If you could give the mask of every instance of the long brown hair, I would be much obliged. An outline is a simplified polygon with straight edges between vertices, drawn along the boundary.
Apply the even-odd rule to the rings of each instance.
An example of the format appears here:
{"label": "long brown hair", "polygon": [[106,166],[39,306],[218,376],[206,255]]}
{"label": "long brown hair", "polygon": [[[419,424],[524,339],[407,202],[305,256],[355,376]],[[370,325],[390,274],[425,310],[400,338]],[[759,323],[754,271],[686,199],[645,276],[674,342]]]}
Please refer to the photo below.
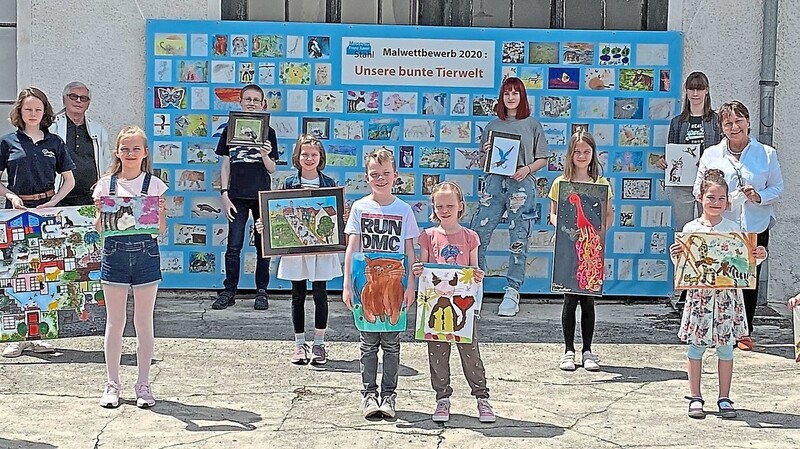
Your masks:
{"label": "long brown hair", "polygon": [[710,121],[713,116],[713,110],[711,106],[710,87],[709,81],[706,75],[702,72],[697,71],[689,74],[686,79],[684,85],[684,96],[682,112],[680,116],[682,121],[687,121],[691,114],[690,106],[688,96],[688,90],[701,90],[706,89],[702,119],[705,121]]}
{"label": "long brown hair", "polygon": [[9,120],[13,126],[23,131],[25,125],[21,113],[23,101],[30,97],[34,97],[40,100],[44,104],[44,109],[42,119],[39,125],[40,130],[47,131],[56,118],[52,107],[45,93],[36,87],[29,87],[20,91],[17,99],[13,105],[9,115]]}
{"label": "long brown hair", "polygon": [[602,167],[600,166],[597,155],[596,142],[592,135],[586,131],[578,131],[571,136],[565,157],[564,176],[566,180],[572,181],[575,175],[575,169],[573,159],[576,146],[578,142],[585,142],[592,148],[592,158],[587,169],[589,175],[595,182],[601,175]]}
{"label": "long brown hair", "polygon": [[131,137],[141,137],[144,143],[147,154],[143,159],[141,165],[141,172],[152,173],[152,162],[151,153],[147,141],[146,133],[139,126],[125,126],[119,133],[116,139],[116,143],[113,151],[114,159],[109,169],[105,174],[110,175],[120,173],[122,168],[122,164],[118,154],[119,149],[122,143],[122,140]]}

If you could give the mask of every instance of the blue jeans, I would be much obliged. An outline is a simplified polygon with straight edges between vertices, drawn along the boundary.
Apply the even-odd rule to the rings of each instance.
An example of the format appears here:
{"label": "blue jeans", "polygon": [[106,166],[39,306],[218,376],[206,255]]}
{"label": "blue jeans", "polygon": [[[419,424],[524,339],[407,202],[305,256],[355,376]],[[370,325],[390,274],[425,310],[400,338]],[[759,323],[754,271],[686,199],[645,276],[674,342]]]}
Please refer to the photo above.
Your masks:
{"label": "blue jeans", "polygon": [[519,290],[524,281],[528,246],[528,240],[533,222],[538,216],[536,210],[535,179],[534,175],[528,175],[522,181],[517,181],[509,177],[493,174],[486,174],[484,189],[479,198],[479,207],[472,220],[471,227],[478,235],[480,239],[480,245],[478,251],[478,262],[481,269],[487,272],[486,255],[486,249],[490,241],[492,234],[500,222],[502,215],[507,212],[510,241],[509,267],[507,273],[507,286]]}
{"label": "blue jeans", "polygon": [[[228,229],[228,238],[225,256],[225,264],[226,276],[223,284],[225,290],[235,294],[238,287],[241,262],[241,251],[243,247],[249,217],[251,212],[254,221],[261,217],[258,200],[231,199],[236,210],[233,221],[229,222]],[[255,244],[257,255],[255,275],[255,282],[256,288],[266,290],[269,280],[269,268],[270,258],[262,258],[261,237],[259,233],[255,232]]]}
{"label": "blue jeans", "polygon": [[140,286],[159,282],[162,278],[160,270],[160,254],[156,239],[149,235],[129,235],[125,236],[109,236],[104,239],[101,267],[101,282],[108,284]]}
{"label": "blue jeans", "polygon": [[378,352],[379,346],[383,351],[383,372],[380,396],[385,397],[395,393],[397,387],[400,358],[400,332],[360,332],[360,366],[363,386],[362,395],[373,393],[377,394],[377,387]]}

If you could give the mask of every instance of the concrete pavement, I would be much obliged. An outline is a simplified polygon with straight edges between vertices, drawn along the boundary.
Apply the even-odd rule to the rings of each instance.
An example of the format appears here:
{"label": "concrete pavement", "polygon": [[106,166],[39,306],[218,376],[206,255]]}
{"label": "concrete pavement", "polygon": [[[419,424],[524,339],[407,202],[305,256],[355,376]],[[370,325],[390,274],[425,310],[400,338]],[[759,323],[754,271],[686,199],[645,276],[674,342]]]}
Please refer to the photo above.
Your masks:
{"label": "concrete pavement", "polygon": [[[102,339],[93,337],[56,340],[56,354],[26,354],[17,359],[0,359],[0,448],[371,448],[688,447],[800,448],[800,368],[792,361],[791,325],[781,307],[762,309],[755,334],[756,352],[736,352],[732,397],[740,413],[735,420],[723,420],[712,414],[700,422],[686,417],[685,346],[676,340],[679,315],[661,304],[599,304],[594,349],[601,357],[601,372],[563,372],[556,367],[562,350],[559,303],[526,299],[518,317],[502,319],[494,315],[497,303],[486,303],[480,323],[481,349],[498,423],[480,424],[456,355],[451,358],[454,393],[451,421],[441,426],[429,420],[434,405],[424,344],[414,342],[410,330],[403,336],[397,419],[368,421],[360,417],[360,382],[357,335],[350,316],[339,301],[330,303],[329,363],[321,368],[289,365],[292,334],[288,301],[273,299],[268,312],[256,312],[247,298],[224,312],[211,310],[208,292],[162,293],[156,307],[156,352],[151,378],[158,404],[150,410],[137,409],[132,399],[135,376],[135,339],[126,336],[122,360],[123,406],[110,410],[97,405],[105,378]],[[705,359],[703,385],[707,411],[716,411],[716,358],[710,350]],[[307,303],[307,323],[312,323],[312,300]]]}

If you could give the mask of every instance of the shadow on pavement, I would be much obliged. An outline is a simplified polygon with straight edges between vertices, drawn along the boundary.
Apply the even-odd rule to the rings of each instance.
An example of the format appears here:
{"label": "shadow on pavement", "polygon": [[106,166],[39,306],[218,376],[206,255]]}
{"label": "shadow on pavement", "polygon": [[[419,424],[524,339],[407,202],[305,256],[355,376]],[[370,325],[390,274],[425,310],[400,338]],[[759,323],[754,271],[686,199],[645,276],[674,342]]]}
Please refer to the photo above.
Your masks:
{"label": "shadow on pavement", "polygon": [[17,440],[7,439],[0,437],[0,447],[4,448],[25,449],[54,449],[58,447],[47,443],[25,441],[27,440]]}
{"label": "shadow on pavement", "polygon": [[611,379],[594,380],[595,383],[632,383],[661,382],[673,380],[685,380],[687,375],[685,371],[648,367],[639,368],[619,366],[601,365],[600,372],[618,375]]}
{"label": "shadow on pavement", "polygon": [[[775,412],[762,412],[745,409],[737,409],[738,414],[737,418],[728,419],[732,421],[740,421],[745,422],[750,428],[771,429],[800,429],[800,415]],[[713,415],[717,413],[713,412],[708,414]]]}
{"label": "shadow on pavement", "polygon": [[[36,353],[32,351],[25,351],[20,359],[24,360],[25,357],[38,359],[38,361],[29,362],[26,360],[18,365],[28,365],[62,363],[90,363],[105,364],[105,357],[103,351],[83,351],[71,349],[61,349],[56,346],[54,353]],[[126,366],[136,366],[137,362],[135,353],[123,353],[121,357],[121,365]],[[17,364],[5,364],[3,366],[14,366]],[[157,363],[154,360],[153,364]]]}
{"label": "shadow on pavement", "polygon": [[431,415],[410,411],[397,411],[397,419],[408,423],[399,423],[395,426],[404,430],[409,428],[427,430],[437,430],[443,428],[449,428],[468,429],[488,437],[519,438],[551,438],[564,434],[564,428],[548,424],[505,418],[498,416],[495,423],[488,424],[480,423],[477,417],[454,413],[450,415],[450,421],[446,423],[436,423],[431,420]]}
{"label": "shadow on pavement", "polygon": [[[215,431],[219,432],[242,431],[251,431],[257,429],[254,424],[262,420],[261,416],[252,412],[221,407],[217,408],[199,405],[192,405],[166,400],[159,400],[155,407],[149,409],[155,413],[175,418],[186,424],[185,430],[192,431]],[[206,424],[209,422],[218,422],[214,424]]]}
{"label": "shadow on pavement", "polygon": [[[326,365],[312,366],[312,369],[320,371],[326,371],[340,373],[360,373],[360,362],[358,359],[350,360],[340,360],[328,359]],[[398,371],[400,377],[412,377],[418,375],[419,371],[411,367],[401,364]],[[379,362],[379,373],[382,372],[382,364]]]}

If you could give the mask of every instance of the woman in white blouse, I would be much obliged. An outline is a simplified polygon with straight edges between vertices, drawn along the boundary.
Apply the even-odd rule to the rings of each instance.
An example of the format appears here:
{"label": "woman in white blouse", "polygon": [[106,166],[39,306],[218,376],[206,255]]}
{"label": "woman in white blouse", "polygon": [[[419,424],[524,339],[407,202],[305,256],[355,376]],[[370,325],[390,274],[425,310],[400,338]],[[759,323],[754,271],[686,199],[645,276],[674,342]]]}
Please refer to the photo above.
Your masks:
{"label": "woman in white blouse", "polygon": [[[767,248],[769,239],[769,230],[775,223],[774,204],[783,194],[783,180],[776,150],[771,146],[762,144],[750,136],[750,119],[748,110],[740,101],[733,101],[722,104],[718,112],[722,128],[725,138],[718,144],[706,149],[701,158],[693,192],[698,197],[700,183],[706,170],[713,168],[722,170],[729,185],[730,208],[723,216],[738,223],[744,232],[757,233],[757,245]],[[752,335],[753,322],[758,294],[758,281],[754,290],[743,290],[748,329]],[[740,349],[749,350],[752,346],[752,340],[748,336],[738,343]],[[757,280],[760,276],[761,264],[757,269]]]}

